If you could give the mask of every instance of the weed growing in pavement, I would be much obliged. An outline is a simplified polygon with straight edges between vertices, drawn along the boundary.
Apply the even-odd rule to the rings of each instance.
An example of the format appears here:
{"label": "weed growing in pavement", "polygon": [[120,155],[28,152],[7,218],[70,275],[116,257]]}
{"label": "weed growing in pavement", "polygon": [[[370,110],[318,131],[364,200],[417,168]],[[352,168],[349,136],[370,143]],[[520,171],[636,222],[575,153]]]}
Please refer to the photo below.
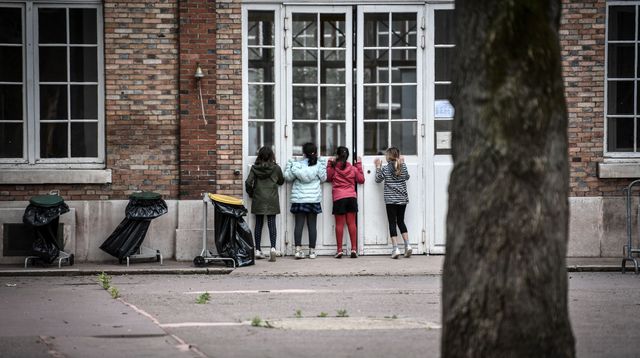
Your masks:
{"label": "weed growing in pavement", "polygon": [[337,310],[337,317],[349,317],[349,316],[346,309],[341,309]]}
{"label": "weed growing in pavement", "polygon": [[260,317],[259,316],[255,316],[252,320],[251,323],[251,325],[255,327],[259,327],[262,326],[262,321]]}
{"label": "weed growing in pavement", "polygon": [[108,292],[111,294],[112,298],[116,299],[120,297],[119,291],[116,287],[112,286],[110,288],[109,286]]}
{"label": "weed growing in pavement", "polygon": [[112,278],[103,272],[98,275],[98,281],[102,287],[103,289],[108,290],[110,286],[111,279]]}
{"label": "weed growing in pavement", "polygon": [[398,318],[397,315],[394,314],[391,318],[393,319],[397,319]]}
{"label": "weed growing in pavement", "polygon": [[323,318],[328,316],[328,313],[324,312],[322,312],[317,316]]}
{"label": "weed growing in pavement", "polygon": [[298,318],[302,318],[302,311],[299,309],[298,308],[295,312],[295,317]]}
{"label": "weed growing in pavement", "polygon": [[196,298],[196,303],[199,304],[207,304],[211,297],[209,293],[208,292],[204,292],[206,293],[203,293]]}

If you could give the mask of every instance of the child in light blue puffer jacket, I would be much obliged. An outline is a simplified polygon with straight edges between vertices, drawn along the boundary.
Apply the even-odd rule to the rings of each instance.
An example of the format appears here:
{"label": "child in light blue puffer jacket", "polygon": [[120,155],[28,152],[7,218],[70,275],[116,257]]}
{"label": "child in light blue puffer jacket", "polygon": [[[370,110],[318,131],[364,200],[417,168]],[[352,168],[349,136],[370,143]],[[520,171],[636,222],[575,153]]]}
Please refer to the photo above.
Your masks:
{"label": "child in light blue puffer jacket", "polygon": [[312,143],[307,143],[303,145],[304,160],[299,161],[289,160],[284,173],[284,179],[293,183],[291,197],[291,207],[290,212],[295,215],[294,237],[296,250],[295,255],[295,259],[303,259],[305,255],[301,248],[302,233],[305,219],[306,219],[309,233],[309,258],[312,259],[316,258],[315,250],[317,234],[317,214],[322,212],[321,204],[322,196],[321,183],[326,180],[326,161],[318,158],[316,145]]}

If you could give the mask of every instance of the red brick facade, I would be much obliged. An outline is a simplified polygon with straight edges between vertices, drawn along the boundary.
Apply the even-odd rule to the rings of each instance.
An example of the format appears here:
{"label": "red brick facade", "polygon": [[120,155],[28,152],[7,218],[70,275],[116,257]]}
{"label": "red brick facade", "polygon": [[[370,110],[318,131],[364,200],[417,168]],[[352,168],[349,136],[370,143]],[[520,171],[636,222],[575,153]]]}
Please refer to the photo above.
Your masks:
{"label": "red brick facade", "polygon": [[[150,190],[159,192],[169,199],[198,199],[201,192],[208,191],[236,195],[242,195],[242,176],[235,173],[242,170],[242,127],[241,2],[237,0],[208,1],[204,0],[159,0],[143,1],[105,0],[104,5],[104,37],[106,140],[106,168],[112,170],[112,185],[0,185],[0,201],[24,200],[35,194],[43,193],[55,188],[68,200],[97,200],[122,199],[135,190]],[[571,165],[571,196],[620,195],[620,190],[629,180],[598,179],[596,164],[603,161],[604,125],[605,0],[563,0],[561,39],[564,75],[569,115],[569,157]],[[207,124],[203,121],[197,82],[193,75],[199,62],[206,76],[200,81]]]}

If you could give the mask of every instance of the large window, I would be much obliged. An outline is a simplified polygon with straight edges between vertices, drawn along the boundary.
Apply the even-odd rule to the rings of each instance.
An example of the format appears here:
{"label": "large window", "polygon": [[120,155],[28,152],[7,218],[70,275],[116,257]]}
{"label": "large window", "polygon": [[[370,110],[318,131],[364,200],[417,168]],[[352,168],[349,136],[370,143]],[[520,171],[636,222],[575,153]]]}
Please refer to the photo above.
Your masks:
{"label": "large window", "polygon": [[608,5],[607,22],[606,97],[606,150],[610,153],[639,153],[639,135],[640,127],[638,123],[640,112],[638,105],[638,82],[639,76],[637,55],[639,39],[638,30],[638,5],[634,3],[622,6],[616,5]]}
{"label": "large window", "polygon": [[364,94],[364,117],[365,155],[381,154],[390,146],[397,146],[404,155],[417,155],[417,20],[416,13],[388,13],[368,13],[364,15]]}
{"label": "large window", "polygon": [[56,166],[92,166],[103,163],[103,125],[104,119],[103,102],[101,8],[92,4],[67,6],[57,5],[51,2],[43,4],[28,1],[23,3],[0,3],[0,162],[6,164],[38,164]]}

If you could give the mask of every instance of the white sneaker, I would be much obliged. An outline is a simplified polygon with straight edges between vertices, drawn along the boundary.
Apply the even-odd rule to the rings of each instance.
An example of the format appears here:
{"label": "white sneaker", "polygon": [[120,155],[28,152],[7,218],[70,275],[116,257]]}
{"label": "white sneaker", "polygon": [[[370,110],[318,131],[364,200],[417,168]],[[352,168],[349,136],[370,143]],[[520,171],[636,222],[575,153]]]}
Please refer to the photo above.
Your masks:
{"label": "white sneaker", "polygon": [[303,251],[301,250],[296,250],[295,255],[295,259],[304,259],[305,257],[305,255]]}
{"label": "white sneaker", "polygon": [[256,250],[255,253],[255,258],[258,259],[264,259],[265,257],[263,253],[262,254],[261,250]]}
{"label": "white sneaker", "polygon": [[404,257],[407,258],[411,257],[412,253],[412,248],[411,246],[407,246],[404,253]]}
{"label": "white sneaker", "polygon": [[400,255],[400,250],[397,248],[393,250],[391,256],[392,259],[398,259],[398,258]]}
{"label": "white sneaker", "polygon": [[277,253],[275,248],[271,248],[270,251],[269,261],[271,262],[275,262],[276,261]]}
{"label": "white sneaker", "polygon": [[315,259],[317,256],[314,249],[310,249],[309,252],[309,259]]}

